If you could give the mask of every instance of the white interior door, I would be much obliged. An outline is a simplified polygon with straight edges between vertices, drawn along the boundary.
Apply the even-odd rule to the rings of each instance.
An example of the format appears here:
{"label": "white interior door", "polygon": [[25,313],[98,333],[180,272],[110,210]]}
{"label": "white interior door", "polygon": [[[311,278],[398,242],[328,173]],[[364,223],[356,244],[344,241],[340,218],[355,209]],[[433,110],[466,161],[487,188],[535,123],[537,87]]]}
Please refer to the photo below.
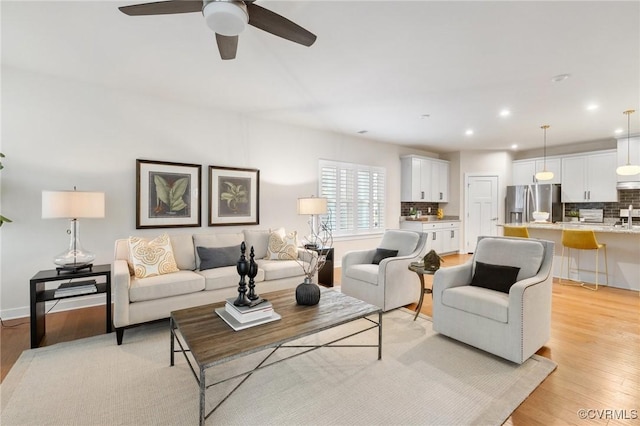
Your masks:
{"label": "white interior door", "polygon": [[497,235],[497,229],[499,198],[498,185],[498,175],[489,175],[469,174],[465,176],[466,197],[465,202],[466,219],[465,222],[465,249],[467,253],[474,253],[478,236],[490,235],[492,236]]}

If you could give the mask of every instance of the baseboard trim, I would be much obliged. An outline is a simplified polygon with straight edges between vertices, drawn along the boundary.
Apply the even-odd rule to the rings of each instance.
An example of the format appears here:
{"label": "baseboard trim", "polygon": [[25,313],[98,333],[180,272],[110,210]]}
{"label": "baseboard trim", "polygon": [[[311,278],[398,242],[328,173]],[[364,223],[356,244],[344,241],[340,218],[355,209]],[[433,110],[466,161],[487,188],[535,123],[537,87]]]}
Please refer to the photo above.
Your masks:
{"label": "baseboard trim", "polygon": [[[97,295],[80,296],[67,299],[60,299],[56,306],[56,301],[50,301],[45,303],[45,312],[50,313],[60,312],[96,306],[105,304],[106,294],[95,294]],[[23,306],[23,307],[1,310],[0,313],[0,317],[4,320],[9,320],[30,317],[30,306]]]}

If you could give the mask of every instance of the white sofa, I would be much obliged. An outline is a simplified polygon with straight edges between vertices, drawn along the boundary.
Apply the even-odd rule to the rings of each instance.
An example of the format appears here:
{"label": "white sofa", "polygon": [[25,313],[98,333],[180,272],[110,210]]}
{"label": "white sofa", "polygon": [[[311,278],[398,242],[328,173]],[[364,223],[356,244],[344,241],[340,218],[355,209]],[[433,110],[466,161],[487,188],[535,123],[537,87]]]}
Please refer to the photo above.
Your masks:
{"label": "white sofa", "polygon": [[389,249],[398,251],[396,256],[384,258],[377,264],[372,264],[377,249],[346,252],[342,259],[341,272],[341,289],[343,293],[380,307],[384,312],[416,302],[420,296],[420,282],[416,274],[408,269],[409,263],[421,261],[427,250],[427,234],[408,230],[387,230],[380,243],[380,249]]}
{"label": "white sofa", "polygon": [[[510,237],[479,237],[475,253],[469,261],[461,265],[438,269],[433,280],[433,329],[440,333],[508,360],[521,364],[546,343],[550,336],[552,281],[552,268],[554,243],[550,241]],[[476,262],[521,268],[515,277],[516,282],[511,286],[507,293],[483,287],[470,285],[477,267]],[[500,279],[505,275],[500,272]]]}
{"label": "white sofa", "polygon": [[[196,250],[198,246],[211,248],[238,246],[244,241],[247,247],[246,254],[248,261],[250,248],[254,247],[256,261],[259,267],[255,290],[257,294],[297,287],[305,278],[302,266],[294,260],[265,260],[270,232],[266,230],[245,230],[237,233],[197,234],[183,234],[169,235],[175,260],[179,271],[145,278],[136,278],[129,265],[129,246],[128,239],[120,239],[115,242],[115,254],[112,266],[112,282],[114,307],[113,320],[116,331],[118,346],[122,343],[125,328],[144,323],[169,317],[172,311],[221,301],[238,295],[238,285],[240,278],[235,265],[200,271],[200,259]],[[309,261],[317,254],[300,249],[299,254],[300,261]],[[240,259],[240,250],[236,258]]]}

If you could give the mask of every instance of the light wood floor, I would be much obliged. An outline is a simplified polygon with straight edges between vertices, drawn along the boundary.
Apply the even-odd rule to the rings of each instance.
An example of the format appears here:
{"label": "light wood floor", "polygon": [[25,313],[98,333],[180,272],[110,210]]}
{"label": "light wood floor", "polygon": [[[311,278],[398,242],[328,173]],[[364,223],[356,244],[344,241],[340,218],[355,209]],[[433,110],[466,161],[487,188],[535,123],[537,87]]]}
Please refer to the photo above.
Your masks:
{"label": "light wood floor", "polygon": [[[637,292],[603,287],[596,292],[577,287],[554,284],[551,340],[538,353],[555,361],[559,367],[516,409],[505,425],[546,425],[579,424],[622,425],[640,424],[640,298]],[[43,346],[104,333],[105,307],[101,306],[46,315],[47,331]],[[23,350],[29,349],[29,324],[27,319],[5,321],[5,325],[23,324],[12,328],[1,328],[0,333],[1,377],[2,381]],[[578,413],[580,409],[592,410],[589,414],[597,417],[597,411],[610,410],[609,418],[582,420]],[[469,257],[465,255],[446,256],[443,268],[463,262]],[[423,314],[431,315],[431,300],[426,296],[422,309]],[[339,269],[335,280],[339,284]]]}

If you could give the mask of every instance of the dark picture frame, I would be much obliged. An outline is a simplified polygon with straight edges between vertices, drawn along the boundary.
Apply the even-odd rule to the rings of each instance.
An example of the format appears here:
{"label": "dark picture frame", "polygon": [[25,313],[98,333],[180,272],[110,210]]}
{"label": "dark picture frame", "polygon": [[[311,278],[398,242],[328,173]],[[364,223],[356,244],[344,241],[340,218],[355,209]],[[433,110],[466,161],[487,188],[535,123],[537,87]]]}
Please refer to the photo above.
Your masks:
{"label": "dark picture frame", "polygon": [[191,227],[201,227],[201,183],[202,165],[137,159],[136,164],[136,229],[156,228]]}
{"label": "dark picture frame", "polygon": [[209,205],[208,210],[209,226],[255,225],[259,224],[259,180],[260,173],[258,169],[235,168],[215,166],[209,166]]}

